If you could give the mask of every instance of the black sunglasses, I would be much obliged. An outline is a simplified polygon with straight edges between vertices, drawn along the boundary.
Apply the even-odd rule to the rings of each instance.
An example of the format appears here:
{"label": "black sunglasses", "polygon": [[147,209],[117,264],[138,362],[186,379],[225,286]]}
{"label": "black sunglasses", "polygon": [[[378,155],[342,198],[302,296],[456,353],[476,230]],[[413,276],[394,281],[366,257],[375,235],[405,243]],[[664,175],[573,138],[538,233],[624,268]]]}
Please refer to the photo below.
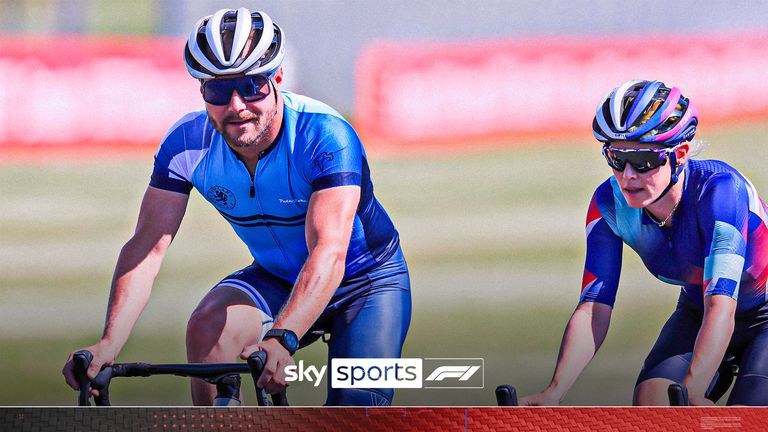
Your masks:
{"label": "black sunglasses", "polygon": [[207,103],[220,106],[227,105],[230,101],[233,91],[237,91],[244,101],[249,102],[257,102],[267,97],[270,93],[269,76],[263,75],[249,75],[235,78],[217,78],[202,82],[201,89],[203,98]]}
{"label": "black sunglasses", "polygon": [[651,149],[625,149],[613,148],[608,143],[602,147],[602,152],[606,160],[610,166],[620,172],[623,172],[628,162],[632,166],[634,170],[640,173],[645,173],[664,165],[675,148]]}

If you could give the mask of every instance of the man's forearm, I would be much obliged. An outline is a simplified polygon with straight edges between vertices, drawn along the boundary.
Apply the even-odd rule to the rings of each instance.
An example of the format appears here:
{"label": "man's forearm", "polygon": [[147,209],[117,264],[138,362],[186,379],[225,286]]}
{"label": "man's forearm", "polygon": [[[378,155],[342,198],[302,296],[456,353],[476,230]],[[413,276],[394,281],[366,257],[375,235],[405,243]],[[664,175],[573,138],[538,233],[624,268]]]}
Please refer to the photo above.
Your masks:
{"label": "man's forearm", "polygon": [[131,239],[122,250],[116,266],[115,273],[113,278],[102,340],[112,346],[117,354],[126,342],[132,329],[148,301],[154,280],[159,271],[163,256],[163,252],[149,252],[141,251],[136,239]]}
{"label": "man's forearm", "polygon": [[293,330],[299,338],[304,335],[326,307],[333,294],[338,287],[344,275],[345,267],[346,251],[334,246],[326,247],[318,245],[310,254],[301,271],[294,286],[290,297],[274,324],[274,328],[283,328]]}

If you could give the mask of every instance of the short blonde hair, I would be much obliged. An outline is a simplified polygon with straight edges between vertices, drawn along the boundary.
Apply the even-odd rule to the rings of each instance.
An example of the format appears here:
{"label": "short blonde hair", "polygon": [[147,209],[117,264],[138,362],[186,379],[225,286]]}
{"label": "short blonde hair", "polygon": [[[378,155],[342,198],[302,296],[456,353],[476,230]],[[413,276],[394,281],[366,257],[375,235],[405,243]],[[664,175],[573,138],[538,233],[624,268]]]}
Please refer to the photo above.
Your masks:
{"label": "short blonde hair", "polygon": [[691,159],[699,155],[708,147],[708,143],[698,139],[695,139],[688,142],[690,149],[687,154],[687,159]]}

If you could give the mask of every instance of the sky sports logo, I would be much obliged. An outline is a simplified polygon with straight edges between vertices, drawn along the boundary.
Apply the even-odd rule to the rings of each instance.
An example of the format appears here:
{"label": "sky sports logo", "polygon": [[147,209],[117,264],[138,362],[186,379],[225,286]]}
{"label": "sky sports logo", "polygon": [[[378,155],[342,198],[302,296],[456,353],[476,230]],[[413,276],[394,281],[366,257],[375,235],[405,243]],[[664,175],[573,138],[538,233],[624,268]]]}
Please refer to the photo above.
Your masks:
{"label": "sky sports logo", "polygon": [[[362,358],[337,358],[331,360],[330,373],[331,387],[336,388],[484,388],[484,358],[380,358],[376,359]],[[326,374],[327,366],[317,367],[313,365],[306,365],[302,359],[298,364],[286,367],[287,381],[311,381],[317,388]]]}

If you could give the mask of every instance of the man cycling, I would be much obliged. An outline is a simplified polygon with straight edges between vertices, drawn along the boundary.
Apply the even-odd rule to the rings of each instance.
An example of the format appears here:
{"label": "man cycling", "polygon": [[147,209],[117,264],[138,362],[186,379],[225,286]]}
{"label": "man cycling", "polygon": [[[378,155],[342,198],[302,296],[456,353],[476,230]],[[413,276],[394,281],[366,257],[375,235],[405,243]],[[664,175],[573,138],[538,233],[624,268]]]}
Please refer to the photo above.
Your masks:
{"label": "man cycling", "polygon": [[[292,352],[329,332],[329,358],[399,358],[410,320],[410,283],[397,232],[386,212],[375,198],[363,145],[349,123],[330,107],[307,97],[280,90],[285,43],[283,31],[265,13],[241,9],[220,11],[197,22],[186,44],[184,56],[188,72],[199,81],[206,109],[184,115],[168,132],[156,153],[153,173],[141,206],[136,232],[121,250],[112,285],[103,337],[88,349],[95,355],[87,374],[92,379],[102,366],[114,362],[148,299],[164,255],[182,221],[191,188],[195,188],[224,216],[255,258],[252,264],[224,278],[205,295],[188,321],[186,341],[189,362],[228,362],[261,349],[269,356],[259,385],[274,394],[286,387],[285,366],[293,364]],[[327,405],[391,405],[393,389],[332,389],[329,382]],[[211,405],[216,389],[201,380],[192,380],[192,395],[195,405]],[[63,370],[67,384],[77,389],[70,356]]]}
{"label": "man cycling", "polygon": [[668,405],[667,387],[674,382],[687,386],[691,405],[709,405],[714,403],[706,398],[717,369],[726,353],[740,358],[740,373],[727,403],[731,405],[768,405],[768,301],[766,295],[768,272],[768,210],[751,183],[739,172],[723,162],[714,160],[691,160],[693,139],[698,121],[696,107],[675,87],[670,88],[658,81],[629,81],[611,91],[600,104],[593,122],[594,135],[603,145],[603,154],[614,174],[596,189],[586,219],[587,253],[580,301],[566,327],[552,382],[544,391],[520,400],[521,405],[558,405],[606,337],[619,280],[623,242],[639,255],[650,272],[660,280],[682,287],[677,307],[665,325],[644,363],[635,387],[633,401],[634,405]]}

